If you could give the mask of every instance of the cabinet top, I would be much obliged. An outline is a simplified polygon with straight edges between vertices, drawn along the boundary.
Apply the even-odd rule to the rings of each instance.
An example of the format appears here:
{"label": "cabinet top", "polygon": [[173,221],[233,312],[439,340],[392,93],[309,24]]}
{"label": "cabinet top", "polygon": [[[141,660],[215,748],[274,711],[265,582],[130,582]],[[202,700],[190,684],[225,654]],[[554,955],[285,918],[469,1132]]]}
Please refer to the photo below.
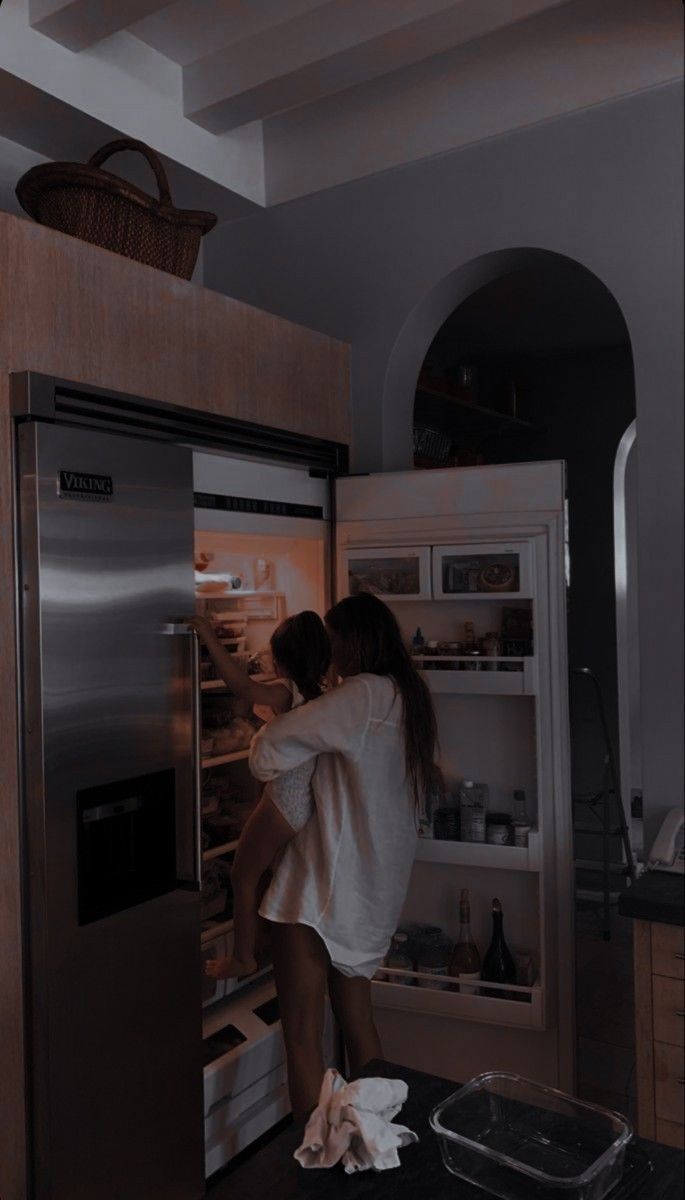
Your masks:
{"label": "cabinet top", "polygon": [[683,875],[664,871],[647,871],[631,887],[624,890],[619,899],[619,913],[624,916],[651,922],[685,926],[685,881]]}

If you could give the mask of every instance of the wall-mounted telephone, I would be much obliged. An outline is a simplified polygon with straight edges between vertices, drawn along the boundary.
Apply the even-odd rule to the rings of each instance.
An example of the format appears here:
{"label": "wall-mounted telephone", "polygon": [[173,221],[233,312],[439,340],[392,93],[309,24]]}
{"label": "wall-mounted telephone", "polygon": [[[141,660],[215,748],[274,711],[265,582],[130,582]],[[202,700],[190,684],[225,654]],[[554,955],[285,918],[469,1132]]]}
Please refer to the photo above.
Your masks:
{"label": "wall-mounted telephone", "polygon": [[685,873],[685,857],[684,834],[685,816],[681,808],[673,808],[667,814],[650,852],[648,865],[649,869]]}

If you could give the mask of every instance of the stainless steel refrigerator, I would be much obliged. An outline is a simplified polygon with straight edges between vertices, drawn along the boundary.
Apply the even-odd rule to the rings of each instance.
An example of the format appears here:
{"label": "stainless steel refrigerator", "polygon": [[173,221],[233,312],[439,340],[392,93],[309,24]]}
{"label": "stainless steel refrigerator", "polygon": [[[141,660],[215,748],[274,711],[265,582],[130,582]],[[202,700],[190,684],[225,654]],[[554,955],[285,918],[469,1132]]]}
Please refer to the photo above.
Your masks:
{"label": "stainless steel refrigerator", "polygon": [[192,454],[183,447],[70,427],[28,422],[19,428],[19,580],[21,612],[23,802],[29,1077],[33,1200],[193,1200],[204,1195],[198,809],[195,703],[197,694],[194,639],[179,622],[194,609]]}

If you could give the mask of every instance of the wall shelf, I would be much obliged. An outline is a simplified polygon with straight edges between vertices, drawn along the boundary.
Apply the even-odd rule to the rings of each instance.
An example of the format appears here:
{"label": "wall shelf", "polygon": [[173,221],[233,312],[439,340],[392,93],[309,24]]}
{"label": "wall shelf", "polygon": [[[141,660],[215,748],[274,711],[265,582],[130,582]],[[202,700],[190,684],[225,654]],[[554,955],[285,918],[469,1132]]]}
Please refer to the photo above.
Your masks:
{"label": "wall shelf", "polygon": [[421,383],[416,390],[416,396],[422,398],[419,405],[420,417],[418,424],[436,426],[455,440],[465,435],[478,438],[500,434],[531,434],[541,432],[538,427],[518,417],[479,405],[469,403],[453,393]]}
{"label": "wall shelf", "polygon": [[446,864],[470,867],[533,872],[538,872],[541,866],[540,845],[540,837],[538,831],[530,831],[528,847],[503,846],[428,838],[418,838],[414,862]]}
{"label": "wall shelf", "polygon": [[[385,982],[380,979],[374,979],[371,986],[373,1004],[377,1007],[451,1019],[516,1028],[545,1029],[544,991],[541,986],[527,987],[485,984],[491,991],[500,988],[505,993],[521,994],[522,1000],[504,999],[440,989],[434,986],[411,986],[410,979],[424,980],[435,985],[435,978],[415,972],[406,972],[408,983]],[[406,973],[390,968],[394,976]]]}

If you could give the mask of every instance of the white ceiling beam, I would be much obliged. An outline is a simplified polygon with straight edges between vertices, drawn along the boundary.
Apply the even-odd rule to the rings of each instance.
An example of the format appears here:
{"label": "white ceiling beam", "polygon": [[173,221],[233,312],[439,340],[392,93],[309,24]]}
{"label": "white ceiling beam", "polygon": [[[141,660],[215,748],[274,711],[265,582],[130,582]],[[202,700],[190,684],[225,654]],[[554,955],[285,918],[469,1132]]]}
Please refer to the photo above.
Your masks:
{"label": "white ceiling beam", "polygon": [[184,68],[184,108],[187,118],[217,134],[307,104],[367,82],[541,12],[564,4],[568,0],[333,0],[315,10],[216,51]]}
{"label": "white ceiling beam", "polygon": [[[578,0],[408,68],[394,76],[382,78],[311,106],[280,115],[264,123],[267,208],[433,156],[443,155],[636,93],[682,80],[682,6],[663,0],[602,0],[600,12],[595,0]],[[525,141],[517,171],[525,171]],[[442,196],[435,202],[462,202]],[[468,214],[468,188],[462,200]]]}
{"label": "white ceiling beam", "polygon": [[138,21],[166,7],[171,0],[30,0],[29,8],[30,22],[33,28],[73,51],[83,50]]}
{"label": "white ceiling beam", "polygon": [[[191,172],[235,197],[264,204],[264,156],[261,124],[251,125],[219,139],[182,117],[182,79],[179,67],[123,30],[92,52],[76,55],[62,45],[32,29],[27,20],[28,0],[14,0],[0,7],[0,136],[30,147],[52,159],[84,160],[106,141],[123,136],[144,140],[168,161],[180,164],[189,180]],[[202,200],[192,201],[192,184],[178,206],[203,207]],[[203,205],[209,210],[219,211],[212,203]]]}

